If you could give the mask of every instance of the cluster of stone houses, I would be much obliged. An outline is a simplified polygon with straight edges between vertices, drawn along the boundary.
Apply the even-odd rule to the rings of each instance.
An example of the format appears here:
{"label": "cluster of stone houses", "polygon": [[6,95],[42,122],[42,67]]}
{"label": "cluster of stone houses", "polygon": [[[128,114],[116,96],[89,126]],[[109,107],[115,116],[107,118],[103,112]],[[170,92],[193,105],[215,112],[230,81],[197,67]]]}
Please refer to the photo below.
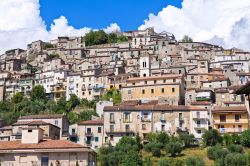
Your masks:
{"label": "cluster of stone houses", "polygon": [[46,117],[20,117],[14,125],[0,128],[0,140],[13,141],[23,139],[22,129],[38,127],[37,131],[43,130],[43,138],[50,140],[69,140],[76,142],[82,146],[96,149],[105,144],[115,145],[122,136],[139,134],[143,140],[147,140],[147,134],[151,132],[166,132],[173,135],[183,132],[194,134],[195,138],[199,140],[206,129],[215,128],[221,133],[240,133],[249,128],[249,109],[248,98],[242,93],[237,93],[237,89],[248,83],[250,74],[249,65],[250,53],[236,48],[228,49],[219,46],[201,42],[178,42],[173,34],[166,32],[156,33],[152,27],[145,30],[122,32],[117,35],[127,36],[128,42],[89,46],[85,46],[84,42],[81,37],[60,37],[47,43],[42,41],[35,41],[28,45],[27,50],[15,49],[7,51],[0,56],[0,100],[7,100],[19,91],[28,96],[33,87],[41,84],[45,89],[48,98],[56,101],[62,97],[69,99],[71,94],[76,94],[80,99],[85,98],[89,100],[99,99],[101,95],[111,88],[119,89],[122,96],[122,103],[114,105],[109,101],[102,101],[97,104],[97,111],[100,117],[69,126],[65,120],[55,120],[57,116],[50,118]]}

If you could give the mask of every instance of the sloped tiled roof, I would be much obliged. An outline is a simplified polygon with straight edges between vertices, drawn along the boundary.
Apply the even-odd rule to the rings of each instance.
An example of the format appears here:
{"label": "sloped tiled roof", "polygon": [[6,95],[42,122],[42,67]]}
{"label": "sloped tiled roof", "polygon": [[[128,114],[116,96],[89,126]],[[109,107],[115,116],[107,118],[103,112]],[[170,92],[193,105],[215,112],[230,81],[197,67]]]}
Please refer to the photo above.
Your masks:
{"label": "sloped tiled roof", "polygon": [[3,150],[22,150],[39,149],[54,149],[55,151],[58,149],[66,149],[70,148],[72,149],[79,148],[83,148],[87,150],[91,150],[87,147],[83,146],[79,144],[77,144],[67,140],[44,140],[40,142],[37,144],[33,143],[29,144],[26,143],[26,144],[21,143],[21,140],[16,140],[14,141],[1,141],[0,144],[0,151]]}
{"label": "sloped tiled roof", "polygon": [[94,120],[82,121],[77,124],[81,125],[103,125],[103,120],[101,119],[98,119]]}

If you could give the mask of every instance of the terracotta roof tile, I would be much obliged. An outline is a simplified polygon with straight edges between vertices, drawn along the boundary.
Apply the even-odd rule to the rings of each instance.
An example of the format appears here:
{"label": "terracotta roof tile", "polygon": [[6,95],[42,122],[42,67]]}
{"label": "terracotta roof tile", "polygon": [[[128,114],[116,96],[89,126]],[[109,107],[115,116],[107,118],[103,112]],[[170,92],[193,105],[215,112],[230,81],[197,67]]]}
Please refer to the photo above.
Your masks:
{"label": "terracotta roof tile", "polygon": [[234,107],[215,107],[212,111],[213,113],[220,112],[247,112],[247,110],[246,106],[238,106]]}
{"label": "terracotta roof tile", "polygon": [[103,125],[103,120],[101,119],[98,119],[94,120],[82,121],[77,124],[81,125]]}
{"label": "terracotta roof tile", "polygon": [[17,150],[24,149],[22,150],[29,149],[59,149],[76,148],[88,148],[79,144],[77,144],[67,140],[44,140],[40,142],[37,144],[32,143],[30,144],[25,144],[21,143],[21,140],[17,140],[13,141],[0,141],[0,151],[3,150]]}

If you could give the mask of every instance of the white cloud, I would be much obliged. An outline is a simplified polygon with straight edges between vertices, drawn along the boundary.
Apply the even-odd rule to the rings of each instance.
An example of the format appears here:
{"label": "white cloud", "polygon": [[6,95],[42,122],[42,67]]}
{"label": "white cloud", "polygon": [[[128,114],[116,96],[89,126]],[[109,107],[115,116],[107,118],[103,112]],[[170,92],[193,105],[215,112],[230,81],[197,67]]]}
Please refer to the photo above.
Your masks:
{"label": "white cloud", "polygon": [[195,41],[207,41],[214,42],[217,44],[221,44],[226,47],[238,47],[244,49],[250,50],[250,45],[248,44],[250,41],[250,0],[242,0],[238,1],[234,0],[183,0],[181,8],[177,8],[173,6],[168,6],[160,11],[157,15],[149,14],[149,18],[143,22],[145,23],[138,28],[143,29],[154,26],[157,32],[166,31],[173,33],[177,39],[181,39],[184,35],[188,35],[192,37]]}
{"label": "white cloud", "polygon": [[[40,15],[40,9],[39,0],[0,0],[0,54],[7,50],[14,48],[23,48],[25,49],[27,45],[33,41],[38,40],[42,40],[47,41],[55,38],[58,36],[82,36],[91,30],[91,28],[85,27],[77,29],[72,26],[68,24],[68,20],[63,16],[56,19],[52,22],[54,23],[50,25],[50,31],[46,30],[46,26]],[[106,28],[103,29],[107,32],[117,31],[116,30],[120,31],[120,27],[116,23],[112,23]]]}
{"label": "white cloud", "polygon": [[106,33],[119,32],[120,32],[120,28],[117,23],[113,23],[111,25],[110,23],[110,27],[109,25],[108,27],[103,29]]}

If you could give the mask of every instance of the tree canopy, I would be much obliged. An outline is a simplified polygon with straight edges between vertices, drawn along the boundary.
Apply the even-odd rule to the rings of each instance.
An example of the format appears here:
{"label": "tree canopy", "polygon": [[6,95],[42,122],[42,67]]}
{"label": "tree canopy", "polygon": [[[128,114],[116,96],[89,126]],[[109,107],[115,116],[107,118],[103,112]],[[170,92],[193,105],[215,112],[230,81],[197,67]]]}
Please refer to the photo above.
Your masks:
{"label": "tree canopy", "polygon": [[193,39],[190,37],[186,35],[182,38],[181,42],[193,42]]}
{"label": "tree canopy", "polygon": [[98,31],[91,31],[85,35],[86,36],[82,39],[85,41],[85,45],[88,46],[104,44],[111,43],[116,43],[123,42],[127,41],[127,38],[124,36],[119,36],[115,33],[112,33],[108,34],[103,31],[104,30],[100,30]]}

